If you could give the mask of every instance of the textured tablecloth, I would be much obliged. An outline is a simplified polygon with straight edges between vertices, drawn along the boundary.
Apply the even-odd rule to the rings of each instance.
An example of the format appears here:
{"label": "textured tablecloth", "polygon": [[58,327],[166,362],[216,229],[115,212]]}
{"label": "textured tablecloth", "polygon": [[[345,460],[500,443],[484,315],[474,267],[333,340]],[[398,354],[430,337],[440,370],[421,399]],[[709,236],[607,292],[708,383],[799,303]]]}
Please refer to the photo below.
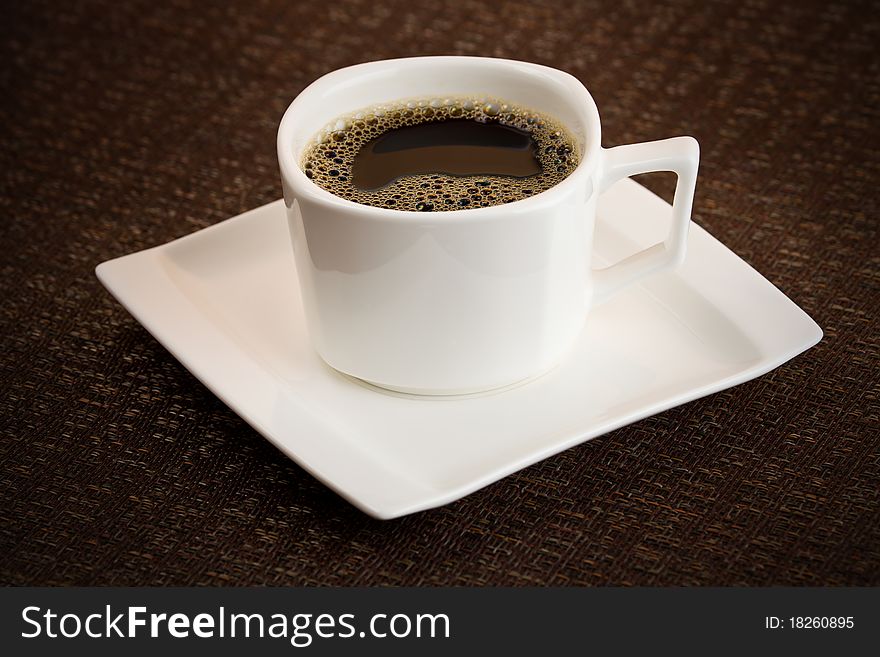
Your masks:
{"label": "textured tablecloth", "polygon": [[[880,447],[878,397],[880,65],[878,7],[862,3],[690,2],[320,2],[145,2],[4,3],[0,15],[0,129],[2,133],[0,192],[0,581],[7,584],[210,585],[673,585],[880,584]],[[692,133],[703,147],[694,218],[804,308],[826,332],[820,345],[755,381],[647,419],[546,460],[445,507],[384,523],[365,516],[288,460],[204,388],[101,288],[92,271],[100,261],[166,242],[281,196],[273,139],[286,104],[309,82],[332,69],[368,60],[419,54],[490,55],[534,61],[570,71],[592,90],[603,118],[605,146]],[[642,182],[669,199],[675,179],[655,174]]]}

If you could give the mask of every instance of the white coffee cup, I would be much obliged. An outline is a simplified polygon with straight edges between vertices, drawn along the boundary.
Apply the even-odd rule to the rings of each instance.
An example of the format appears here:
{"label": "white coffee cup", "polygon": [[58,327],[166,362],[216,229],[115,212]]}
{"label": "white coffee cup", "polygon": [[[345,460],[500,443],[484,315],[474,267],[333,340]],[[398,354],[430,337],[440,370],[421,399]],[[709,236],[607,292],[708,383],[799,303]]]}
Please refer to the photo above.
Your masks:
{"label": "white coffee cup", "polygon": [[[345,68],[325,75],[306,88],[287,109],[279,127],[277,145],[289,225],[309,333],[317,353],[334,369],[380,387],[408,393],[439,395],[471,393],[507,386],[543,374],[565,358],[580,333],[592,304],[643,277],[683,262],[699,159],[698,143],[690,136],[602,149],[599,114],[591,95],[575,77],[561,71],[530,63],[490,58],[442,56],[377,61]],[[413,212],[366,206],[336,196],[313,183],[301,170],[301,156],[316,134],[337,117],[379,104],[405,99],[470,95],[493,97],[549,114],[566,125],[577,142],[582,160],[574,172],[560,183],[530,198],[508,204],[446,212]],[[678,175],[671,231],[666,240],[605,269],[591,268],[597,197],[617,179],[651,171],[672,171]]]}

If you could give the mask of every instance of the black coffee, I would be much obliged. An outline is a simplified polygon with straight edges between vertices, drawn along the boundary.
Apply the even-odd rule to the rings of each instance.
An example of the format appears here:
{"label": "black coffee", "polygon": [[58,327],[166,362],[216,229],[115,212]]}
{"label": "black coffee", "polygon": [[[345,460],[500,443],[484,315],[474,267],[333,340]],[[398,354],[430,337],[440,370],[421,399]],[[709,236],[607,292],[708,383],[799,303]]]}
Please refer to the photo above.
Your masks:
{"label": "black coffee", "polygon": [[458,177],[469,176],[509,176],[524,178],[538,175],[542,170],[536,155],[536,145],[529,132],[495,122],[479,122],[472,120],[451,118],[392,129],[363,145],[355,157],[352,168],[352,181],[355,187],[370,191],[380,189],[404,177],[440,173]]}
{"label": "black coffee", "polygon": [[501,204],[523,199],[546,190],[567,177],[577,166],[579,159],[574,139],[560,123],[551,117],[499,101],[453,98],[420,100],[373,108],[341,118],[325,129],[306,150],[303,160],[303,170],[314,182],[337,196],[363,204],[393,209],[427,211],[457,210]]}

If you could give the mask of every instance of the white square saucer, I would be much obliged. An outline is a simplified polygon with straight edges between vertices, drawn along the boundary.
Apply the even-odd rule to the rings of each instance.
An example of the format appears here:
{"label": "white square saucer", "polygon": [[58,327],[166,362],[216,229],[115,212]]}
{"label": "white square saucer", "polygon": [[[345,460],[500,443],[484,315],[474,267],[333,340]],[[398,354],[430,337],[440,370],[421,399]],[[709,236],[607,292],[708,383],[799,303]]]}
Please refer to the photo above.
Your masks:
{"label": "white square saucer", "polygon": [[[550,373],[521,386],[482,395],[451,398],[417,397],[384,392],[341,375],[324,364],[309,346],[283,203],[279,200],[165,245],[104,262],[95,270],[102,283],[141,324],[208,388],[291,459],[366,513],[388,519],[448,503],[551,455],[629,423],[764,374],[817,343],[823,333],[814,321],[775,287],[702,228],[692,225],[685,265],[625,291],[591,312],[581,339],[567,360]],[[670,205],[631,180],[621,181],[600,198],[595,244],[599,263],[609,263],[664,239],[669,221]]]}

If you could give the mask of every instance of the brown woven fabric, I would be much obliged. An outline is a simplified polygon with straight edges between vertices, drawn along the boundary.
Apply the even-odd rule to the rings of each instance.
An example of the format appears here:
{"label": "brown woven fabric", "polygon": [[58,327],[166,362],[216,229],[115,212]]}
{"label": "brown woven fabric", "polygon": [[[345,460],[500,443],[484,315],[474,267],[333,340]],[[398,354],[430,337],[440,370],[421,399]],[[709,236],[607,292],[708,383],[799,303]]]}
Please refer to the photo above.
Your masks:
{"label": "brown woven fabric", "polygon": [[[8,584],[527,585],[672,585],[880,584],[880,447],[878,385],[880,90],[880,22],[876,5],[763,1],[679,2],[411,2],[116,3],[7,3],[0,16],[2,171],[0,175],[0,581]],[[606,145],[693,133],[703,146],[695,219],[774,282],[818,321],[827,335],[817,347],[764,377],[622,429],[533,466],[447,507],[384,523],[360,513],[289,461],[202,387],[100,287],[92,268],[102,260],[166,242],[280,196],[273,137],[285,105],[311,80],[342,65],[397,56],[448,53],[502,56],[548,64],[574,73],[593,91],[603,117]],[[658,175],[644,182],[669,199],[675,181]]]}

